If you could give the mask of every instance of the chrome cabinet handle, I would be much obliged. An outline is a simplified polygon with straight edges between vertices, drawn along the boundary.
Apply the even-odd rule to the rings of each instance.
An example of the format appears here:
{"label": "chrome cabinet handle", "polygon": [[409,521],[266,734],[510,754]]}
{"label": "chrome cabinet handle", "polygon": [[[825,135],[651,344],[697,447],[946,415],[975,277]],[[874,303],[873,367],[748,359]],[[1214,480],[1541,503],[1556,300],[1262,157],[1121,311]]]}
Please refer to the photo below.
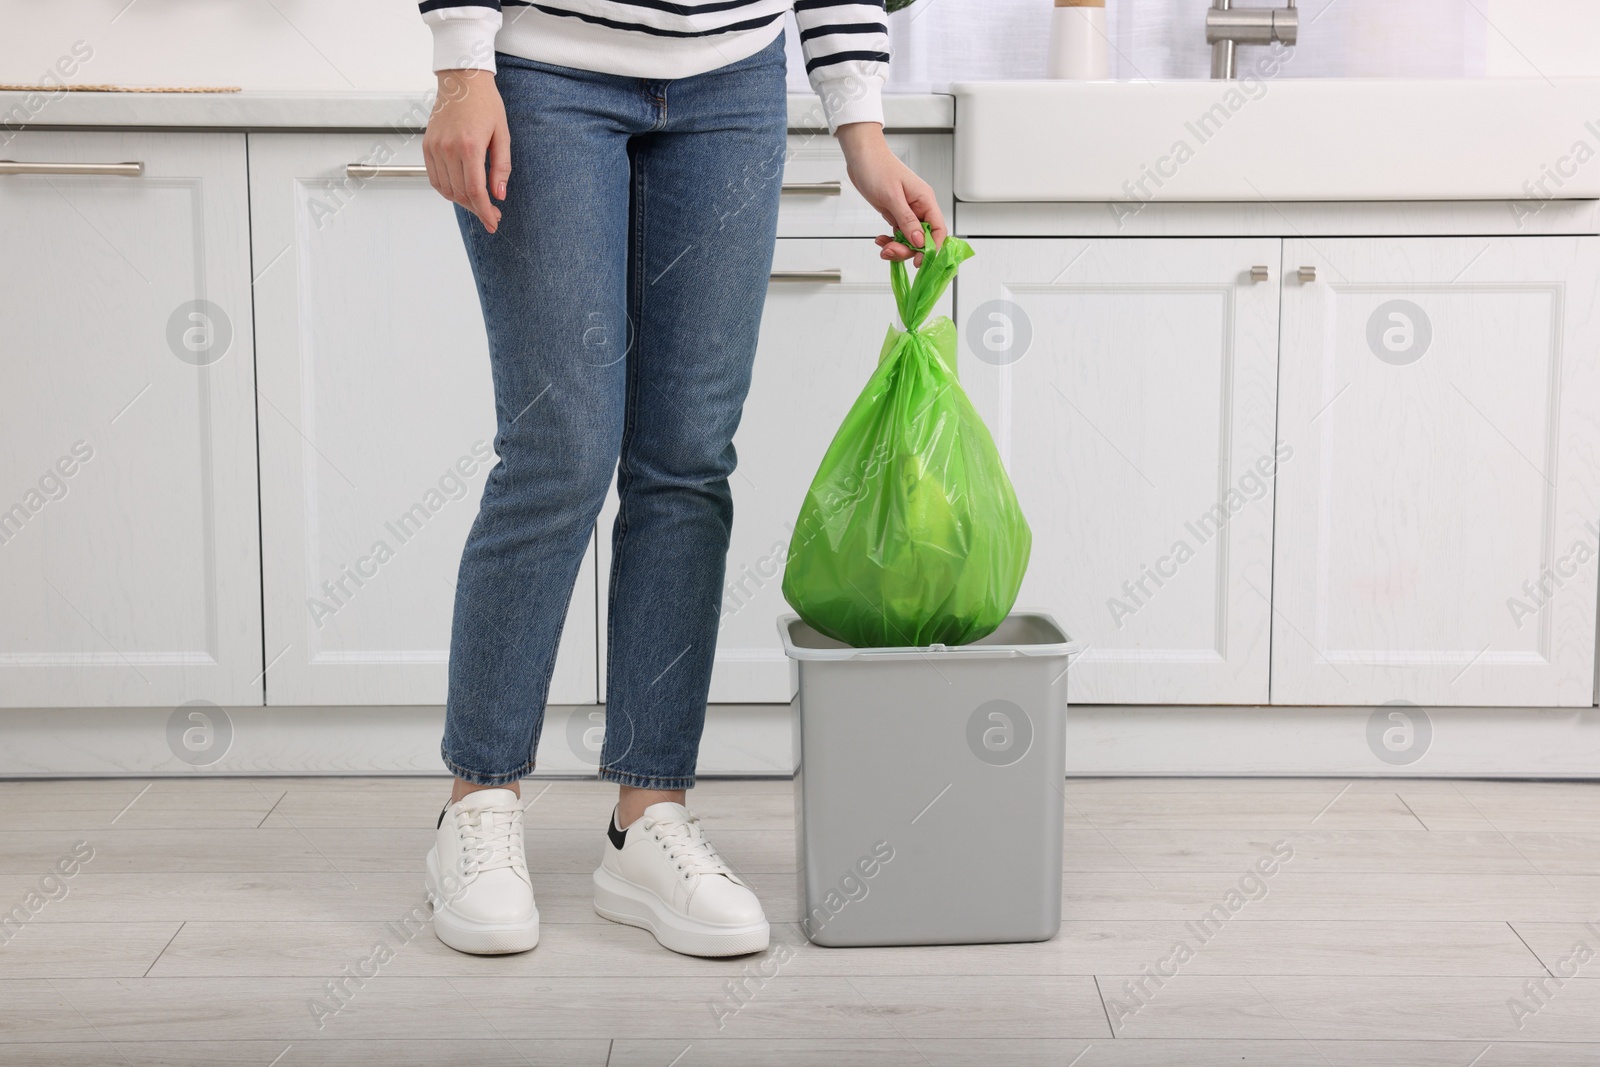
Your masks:
{"label": "chrome cabinet handle", "polygon": [[1250,272],[1250,277],[1253,282],[1264,282],[1269,280],[1269,270],[1267,266],[1261,265],[1256,265],[1251,267]]}
{"label": "chrome cabinet handle", "polygon": [[410,178],[427,176],[427,168],[422,165],[379,165],[359,163],[349,163],[345,169],[347,177],[354,178]]}
{"label": "chrome cabinet handle", "polygon": [[1315,266],[1303,266],[1298,269],[1298,278],[1300,282],[1305,283],[1315,282],[1317,274]]}
{"label": "chrome cabinet handle", "polygon": [[839,180],[830,181],[803,183],[782,183],[781,190],[782,195],[802,195],[833,196],[842,195],[842,184]]}
{"label": "chrome cabinet handle", "polygon": [[773,270],[770,274],[770,280],[776,282],[842,283],[843,279],[842,269],[825,269],[821,270]]}
{"label": "chrome cabinet handle", "polygon": [[142,176],[144,164],[140,162],[106,163],[36,162],[23,162],[11,160],[0,160],[0,175],[93,175],[135,177]]}

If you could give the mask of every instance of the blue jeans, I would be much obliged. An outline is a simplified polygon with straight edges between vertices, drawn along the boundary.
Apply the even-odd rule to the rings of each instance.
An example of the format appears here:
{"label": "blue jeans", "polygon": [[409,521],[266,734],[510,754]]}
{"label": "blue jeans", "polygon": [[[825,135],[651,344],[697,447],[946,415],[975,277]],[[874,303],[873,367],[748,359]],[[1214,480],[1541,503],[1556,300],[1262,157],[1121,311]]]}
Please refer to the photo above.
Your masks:
{"label": "blue jeans", "polygon": [[443,759],[454,775],[480,785],[505,785],[532,771],[556,652],[577,573],[615,471],[619,494],[609,592],[606,730],[599,777],[640,788],[679,789],[692,787],[718,630],[733,506],[728,481],[735,466],[734,435],[747,394],[774,247],[786,129],[785,46],[781,37],[759,54],[705,74],[665,82],[607,75],[498,55],[497,83],[508,112],[513,166],[498,232],[490,236],[469,212],[457,210],[487,327],[497,414],[496,454],[460,566],[454,612]]}

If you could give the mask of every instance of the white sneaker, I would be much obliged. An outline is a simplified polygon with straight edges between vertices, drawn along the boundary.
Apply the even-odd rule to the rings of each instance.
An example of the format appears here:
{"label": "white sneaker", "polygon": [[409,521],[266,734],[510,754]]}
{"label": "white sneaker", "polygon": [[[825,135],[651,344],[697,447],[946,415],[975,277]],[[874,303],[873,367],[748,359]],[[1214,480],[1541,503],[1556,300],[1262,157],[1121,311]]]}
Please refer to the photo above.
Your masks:
{"label": "white sneaker", "polygon": [[625,830],[617,828],[614,812],[602,861],[594,876],[596,913],[610,920],[650,930],[662,946],[680,953],[697,956],[733,956],[766,950],[771,932],[760,903],[746,884],[731,870],[702,832],[697,817],[677,803],[656,803]]}
{"label": "white sneaker", "polygon": [[459,951],[478,954],[504,954],[531,950],[539,940],[539,920],[525,858],[521,799],[510,788],[479,789],[448,805],[441,814],[434,845],[427,855],[426,889],[433,904],[433,927],[438,940]]}

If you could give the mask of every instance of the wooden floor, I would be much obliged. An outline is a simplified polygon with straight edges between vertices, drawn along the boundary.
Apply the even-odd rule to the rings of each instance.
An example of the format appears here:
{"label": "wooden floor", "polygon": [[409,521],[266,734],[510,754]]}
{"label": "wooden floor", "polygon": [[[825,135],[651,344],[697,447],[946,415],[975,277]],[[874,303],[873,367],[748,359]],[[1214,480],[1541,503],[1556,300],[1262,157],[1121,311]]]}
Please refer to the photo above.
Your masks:
{"label": "wooden floor", "polygon": [[[439,779],[313,779],[0,782],[0,910],[38,909],[0,949],[0,1064],[19,1065],[572,1065],[624,1067],[1024,1064],[1097,1065],[1568,1065],[1600,1061],[1600,784],[1362,780],[1079,780],[1066,782],[1065,924],[1055,941],[1033,945],[841,950],[808,945],[797,926],[790,782],[705,782],[691,797],[725,854],[756,886],[775,925],[770,959],[694,960],[661,950],[646,933],[598,919],[588,897],[611,793],[594,782],[527,782],[529,856],[544,927],[538,949],[509,959],[464,957],[403,923],[424,902],[420,873],[445,785]],[[1294,848],[1265,891],[1140,998],[1128,986],[1194,936],[1191,927],[1280,839]],[[93,855],[68,879],[40,881],[80,841]],[[727,1015],[729,981],[753,974],[743,1008]]]}

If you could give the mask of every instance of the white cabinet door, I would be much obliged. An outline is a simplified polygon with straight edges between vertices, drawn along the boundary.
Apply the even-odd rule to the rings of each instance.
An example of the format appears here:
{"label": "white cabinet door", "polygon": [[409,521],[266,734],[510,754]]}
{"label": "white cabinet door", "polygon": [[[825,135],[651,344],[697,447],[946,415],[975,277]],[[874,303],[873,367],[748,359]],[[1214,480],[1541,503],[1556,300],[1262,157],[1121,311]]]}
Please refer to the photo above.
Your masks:
{"label": "white cabinet door", "polygon": [[[1017,606],[1047,609],[1086,649],[1069,672],[1069,699],[1089,703],[1252,703],[1266,701],[1268,681],[1279,257],[1278,239],[973,239],[977,255],[963,267],[958,283],[963,383],[994,433],[1033,532],[1032,559]],[[1251,281],[1254,266],[1267,267],[1270,282]]]}
{"label": "white cabinet door", "polygon": [[1296,451],[1280,475],[1276,546],[1273,699],[1277,703],[1374,704],[1396,699],[1443,705],[1591,705],[1593,698],[1596,520],[1600,515],[1600,316],[1600,238],[1351,239],[1286,242],[1285,268],[1314,267],[1315,281],[1285,283],[1280,432]]}
{"label": "white cabinet door", "polygon": [[[485,328],[453,209],[420,177],[349,178],[349,163],[421,164],[420,135],[252,134],[250,158],[261,396],[262,523],[268,701],[273,704],[439,704],[445,700],[452,604],[460,555],[493,455],[495,420]],[[592,703],[596,698],[594,571],[592,550],[576,583],[550,694],[552,703]]]}
{"label": "white cabinet door", "polygon": [[[899,324],[887,266],[869,239],[779,239],[762,324],[751,389],[735,439],[739,465],[731,480],[734,516],[710,702],[785,703],[791,700],[790,669],[776,631],[776,617],[791,610],[780,592],[792,525],[828,444],[875,367],[889,324]],[[611,525],[616,515],[615,489],[599,522],[602,618],[606,607],[606,578],[609,574]],[[839,281],[783,280],[783,272],[839,272]],[[948,295],[937,313],[949,314],[952,306]]]}
{"label": "white cabinet door", "polygon": [[243,706],[262,702],[252,337],[244,136],[237,134],[24,131],[13,136],[0,154],[30,164],[142,163],[137,177],[46,172],[0,176],[0,574],[0,702],[6,706],[174,705],[194,700]]}

